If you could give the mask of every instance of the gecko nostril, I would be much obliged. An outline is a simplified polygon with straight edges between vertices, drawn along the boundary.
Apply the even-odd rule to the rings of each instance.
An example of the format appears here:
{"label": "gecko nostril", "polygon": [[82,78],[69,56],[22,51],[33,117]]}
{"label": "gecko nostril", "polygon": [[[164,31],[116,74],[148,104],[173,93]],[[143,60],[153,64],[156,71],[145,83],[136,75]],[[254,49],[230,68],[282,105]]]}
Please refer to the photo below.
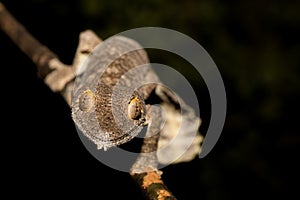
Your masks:
{"label": "gecko nostril", "polygon": [[79,100],[79,108],[80,110],[85,112],[90,110],[94,103],[94,95],[92,91],[88,89],[87,90],[86,89],[80,97]]}

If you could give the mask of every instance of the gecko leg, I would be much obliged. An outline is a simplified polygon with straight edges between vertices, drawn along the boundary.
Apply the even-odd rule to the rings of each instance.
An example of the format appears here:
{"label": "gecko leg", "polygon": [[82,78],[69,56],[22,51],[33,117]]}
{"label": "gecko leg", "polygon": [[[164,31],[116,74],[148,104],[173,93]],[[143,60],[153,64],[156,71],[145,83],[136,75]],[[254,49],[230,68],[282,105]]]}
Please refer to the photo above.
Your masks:
{"label": "gecko leg", "polygon": [[163,123],[164,123],[163,116],[161,112],[161,107],[155,105],[149,106],[148,104],[147,108],[148,112],[148,127],[141,150],[141,152],[135,163],[133,165],[130,173],[133,178],[136,182],[141,188],[147,199],[176,199],[164,183],[161,178],[162,171],[157,169],[158,162],[157,155],[158,142],[160,134],[160,129]]}
{"label": "gecko leg", "polygon": [[141,152],[131,169],[131,173],[141,173],[149,171],[157,170],[157,166],[158,164],[156,152],[157,148],[160,130],[161,126],[163,122],[162,118],[161,109],[159,106],[154,105],[150,106],[148,104],[147,109],[147,118],[148,126],[142,147],[141,148]]}

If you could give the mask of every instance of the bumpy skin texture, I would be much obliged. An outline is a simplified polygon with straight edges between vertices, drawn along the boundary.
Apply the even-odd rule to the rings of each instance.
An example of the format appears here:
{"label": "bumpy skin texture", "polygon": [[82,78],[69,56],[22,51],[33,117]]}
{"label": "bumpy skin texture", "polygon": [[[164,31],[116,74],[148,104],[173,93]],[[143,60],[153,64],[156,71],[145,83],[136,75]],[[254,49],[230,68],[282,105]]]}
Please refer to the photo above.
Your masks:
{"label": "bumpy skin texture", "polygon": [[[133,40],[120,36],[115,36],[106,40],[95,48],[92,52],[86,63],[79,69],[75,83],[72,99],[72,117],[77,127],[82,133],[96,144],[99,149],[105,149],[125,143],[129,141],[140,133],[144,125],[149,125],[147,131],[148,135],[159,134],[158,147],[156,154],[159,162],[163,164],[167,164],[178,162],[190,161],[201,151],[200,144],[202,141],[202,136],[197,132],[201,122],[200,118],[196,116],[192,108],[187,105],[183,101],[167,88],[162,86],[159,79],[151,67],[146,53],[140,45]],[[151,104],[161,104],[162,109],[164,113],[159,120],[156,114],[151,116],[149,109]],[[150,105],[146,105],[146,101]]]}
{"label": "bumpy skin texture", "polygon": [[[88,60],[79,71],[75,84],[72,101],[72,117],[81,132],[95,143],[97,144],[98,148],[102,148],[106,149],[126,142],[133,138],[141,131],[146,119],[146,112],[144,99],[147,98],[155,86],[150,84],[140,88],[138,87],[151,82],[158,82],[158,78],[149,65],[147,65],[149,62],[147,55],[140,45],[131,39],[119,36],[115,36],[102,43],[93,51]],[[128,106],[132,98],[139,98],[141,113],[139,117],[135,119],[128,118]],[[94,97],[93,101],[81,96],[92,93]],[[81,105],[80,99],[84,99],[86,103],[91,103],[94,105]],[[90,109],[81,109],[86,107]]]}

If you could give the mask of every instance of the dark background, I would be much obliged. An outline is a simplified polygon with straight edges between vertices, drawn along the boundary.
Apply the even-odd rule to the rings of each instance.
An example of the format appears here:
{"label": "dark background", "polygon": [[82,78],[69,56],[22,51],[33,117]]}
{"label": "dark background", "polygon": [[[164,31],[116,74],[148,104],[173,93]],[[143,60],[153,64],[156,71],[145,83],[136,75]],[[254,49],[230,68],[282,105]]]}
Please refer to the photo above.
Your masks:
{"label": "dark background", "polygon": [[[196,159],[191,162],[174,165],[164,168],[163,178],[170,190],[180,199],[233,199],[282,198],[289,199],[295,194],[299,196],[296,190],[299,186],[299,150],[300,138],[298,129],[299,111],[298,99],[300,86],[299,73],[300,1],[230,1],[224,2],[213,0],[197,1],[193,0],[177,1],[116,1],[78,0],[74,1],[54,0],[31,0],[27,1],[1,0],[7,8],[36,38],[57,54],[64,63],[71,64],[76,49],[79,33],[86,29],[92,29],[103,39],[125,30],[146,26],[156,26],[174,29],[190,36],[201,44],[213,58],[223,77],[228,99],[228,109],[225,127],[217,144],[211,153],[203,159]],[[7,178],[2,179],[10,197],[20,195],[24,198],[62,198],[81,197],[85,199],[95,198],[100,199],[104,196],[108,196],[112,199],[141,199],[142,195],[128,174],[110,168],[97,161],[83,146],[78,136],[70,115],[70,110],[60,95],[52,93],[36,75],[36,66],[10,40],[7,36],[0,32],[0,56],[2,100],[2,154],[1,164],[4,168],[3,173]],[[150,60],[176,66],[191,82],[199,98],[203,123],[200,130],[205,134],[210,116],[209,100],[206,86],[196,77],[192,76],[188,64],[168,53],[150,50]]]}

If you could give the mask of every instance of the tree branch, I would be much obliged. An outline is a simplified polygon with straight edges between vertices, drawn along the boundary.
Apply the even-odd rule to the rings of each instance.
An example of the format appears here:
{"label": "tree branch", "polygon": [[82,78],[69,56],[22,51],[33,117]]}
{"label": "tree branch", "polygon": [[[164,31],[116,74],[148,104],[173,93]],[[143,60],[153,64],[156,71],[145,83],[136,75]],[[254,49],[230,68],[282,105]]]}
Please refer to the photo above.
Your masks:
{"label": "tree branch", "polygon": [[150,121],[148,127],[141,150],[141,152],[135,163],[133,165],[130,173],[134,180],[139,185],[143,192],[145,196],[149,199],[159,199],[157,200],[168,199],[172,200],[177,199],[173,195],[165,185],[161,179],[162,172],[157,169],[158,160],[156,152],[158,147],[158,143],[161,124],[163,122],[160,108],[155,106],[151,106],[148,110],[149,115],[148,117]]}
{"label": "tree branch", "polygon": [[[101,43],[101,40],[96,34],[89,30],[85,31],[80,34],[78,47],[74,59],[73,64],[69,66],[62,63],[54,53],[45,46],[43,45],[37,40],[9,13],[0,1],[0,29],[8,35],[11,39],[35,64],[37,66],[39,77],[44,78],[45,83],[48,85],[53,92],[60,92],[70,106],[71,104],[71,93],[76,75],[75,72],[82,64],[91,52],[95,46]],[[132,167],[130,174],[142,190],[148,199],[176,199],[161,180],[161,171],[157,170],[157,157],[155,153],[159,136],[158,134],[151,134],[157,131],[150,127],[160,127],[156,125],[152,126],[150,125],[160,120],[153,118],[154,122],[150,122],[148,135],[152,136],[144,139],[144,143],[139,157]]]}
{"label": "tree branch", "polygon": [[89,30],[85,31],[80,34],[78,47],[75,55],[74,60],[72,65],[67,65],[61,62],[55,53],[54,53],[45,46],[43,45],[28,32],[23,25],[18,22],[7,10],[4,5],[0,1],[0,29],[7,34],[14,43],[34,62],[37,67],[38,71],[38,75],[40,78],[44,78],[44,82],[48,85],[53,92],[60,92],[70,106],[71,102],[71,92],[74,80],[76,75],[76,71],[84,61],[95,46],[101,42],[101,39],[93,32]]}
{"label": "tree branch", "polygon": [[35,63],[38,68],[39,75],[44,78],[48,73],[52,71],[53,66],[50,64],[50,60],[57,59],[57,56],[52,52],[45,46],[40,43],[29,33],[27,31],[24,26],[23,26],[9,13],[0,1],[0,27],[2,31],[6,33],[17,46]]}

